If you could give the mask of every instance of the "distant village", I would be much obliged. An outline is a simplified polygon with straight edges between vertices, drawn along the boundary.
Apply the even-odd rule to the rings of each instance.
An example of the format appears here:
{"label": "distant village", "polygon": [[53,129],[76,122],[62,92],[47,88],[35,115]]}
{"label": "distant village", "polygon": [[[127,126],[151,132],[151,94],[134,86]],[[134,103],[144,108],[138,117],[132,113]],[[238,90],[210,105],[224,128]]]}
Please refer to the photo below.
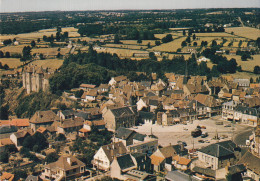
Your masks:
{"label": "distant village", "polygon": [[[10,172],[13,167],[23,170],[31,170],[28,174],[26,181],[39,180],[101,180],[107,177],[120,180],[141,180],[145,181],[160,180],[180,181],[193,180],[224,180],[230,177],[233,181],[240,177],[244,180],[260,180],[260,122],[259,118],[260,112],[260,83],[250,83],[250,79],[236,79],[231,76],[223,75],[208,82],[205,76],[195,76],[179,75],[172,73],[165,73],[169,83],[157,78],[156,72],[150,81],[132,82],[125,76],[112,77],[108,83],[98,85],[82,84],[77,88],[64,92],[62,96],[68,101],[77,102],[85,108],[79,109],[59,109],[54,107],[50,110],[38,111],[31,117],[25,118],[11,118],[7,120],[0,120],[0,154],[10,151],[7,163],[1,163],[0,169],[2,173],[0,180],[14,180],[15,175]],[[48,79],[50,75],[49,71],[40,67],[28,66],[15,75],[6,76],[10,78],[15,77],[22,79],[23,87],[28,94],[40,91],[48,91],[49,87]],[[244,145],[238,145],[232,137],[220,137],[218,131],[210,140],[207,126],[196,124],[212,118],[219,118],[214,120],[215,126],[220,125],[227,127],[242,125],[253,128],[252,134],[246,139]],[[171,140],[161,140],[153,129],[155,125],[163,129],[172,128],[174,133],[174,128],[180,124],[183,128],[182,132],[187,131],[189,135],[188,139],[199,138],[203,146],[197,144],[192,146],[189,142],[179,141],[175,144],[171,144]],[[51,155],[55,152],[58,156],[55,161],[51,161],[41,164],[35,163],[21,152],[25,152],[25,145],[29,146],[32,138],[46,141],[47,147],[40,151],[41,144],[33,146],[29,153],[41,160],[52,159]],[[83,153],[77,151],[82,149],[88,152],[88,148],[84,148],[84,142],[94,146],[101,145],[94,151],[94,156],[85,162],[80,159]],[[112,134],[106,143],[104,136],[102,138],[104,145],[94,141],[95,137],[106,135],[108,131]],[[146,134],[137,131],[146,126]],[[80,98],[74,95],[80,91]],[[160,143],[169,141],[167,146]],[[189,129],[193,124],[196,129]],[[83,148],[75,146],[82,144]],[[246,146],[246,153],[242,152]],[[204,140],[208,137],[208,143]]]}

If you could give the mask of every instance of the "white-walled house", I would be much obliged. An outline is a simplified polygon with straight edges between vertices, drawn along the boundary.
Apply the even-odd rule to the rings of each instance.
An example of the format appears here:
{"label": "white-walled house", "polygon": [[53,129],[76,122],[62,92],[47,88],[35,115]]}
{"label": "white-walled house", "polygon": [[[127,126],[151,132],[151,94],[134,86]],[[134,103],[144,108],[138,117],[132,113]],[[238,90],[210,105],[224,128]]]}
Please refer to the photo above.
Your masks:
{"label": "white-walled house", "polygon": [[106,170],[106,171],[110,169],[110,166],[112,162],[114,157],[117,155],[121,155],[127,153],[127,149],[126,148],[122,142],[118,142],[116,143],[112,143],[108,145],[105,145],[101,147],[100,148],[96,153],[92,161],[93,166],[97,168],[98,169],[102,170]]}

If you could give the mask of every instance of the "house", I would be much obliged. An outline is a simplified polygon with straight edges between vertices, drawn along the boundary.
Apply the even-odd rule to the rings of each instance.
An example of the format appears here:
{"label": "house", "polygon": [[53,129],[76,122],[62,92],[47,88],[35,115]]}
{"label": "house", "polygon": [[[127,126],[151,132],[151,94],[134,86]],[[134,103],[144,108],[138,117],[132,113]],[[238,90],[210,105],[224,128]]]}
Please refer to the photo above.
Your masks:
{"label": "house", "polygon": [[[196,101],[201,104],[199,105],[201,106],[197,107],[197,113],[201,113],[203,115],[205,114],[206,117],[209,117],[220,114],[221,112],[221,102],[216,99],[212,96],[201,94],[197,94],[194,99]],[[192,105],[192,107],[193,107],[198,105],[195,101]],[[203,110],[204,108],[204,112]]]}
{"label": "house", "polygon": [[121,107],[119,108],[115,108],[109,109],[103,114],[103,118],[105,122],[106,126],[106,128],[110,131],[114,131],[120,127],[122,127],[129,128],[134,126],[136,122],[136,115],[132,107]]}
{"label": "house", "polygon": [[90,90],[88,91],[83,93],[82,97],[81,95],[81,100],[85,102],[93,101],[97,99],[95,98],[99,95],[98,94],[97,90]]}
{"label": "house", "polygon": [[87,91],[90,90],[94,89],[96,86],[97,85],[87,84],[81,84],[79,87],[79,88]]}
{"label": "house", "polygon": [[6,152],[6,146],[9,145],[14,145],[14,144],[11,140],[10,138],[4,138],[0,139],[0,153],[4,152],[5,150]]}
{"label": "house", "polygon": [[159,101],[154,98],[152,99],[148,97],[144,97],[142,98],[136,103],[137,107],[137,110],[140,111],[144,109],[146,109],[150,111],[150,112],[154,112],[155,110],[156,109],[157,109],[159,102]]}
{"label": "house", "polygon": [[228,120],[233,121],[234,119],[234,115],[235,109],[238,104],[237,102],[233,101],[228,101],[230,102],[226,102],[222,104],[222,118]]}
{"label": "house", "polygon": [[39,127],[44,127],[51,126],[54,121],[58,121],[59,119],[59,118],[53,111],[49,110],[47,111],[37,111],[31,118],[29,122],[30,122],[30,127],[35,133],[36,131]]}
{"label": "house", "polygon": [[23,145],[23,141],[29,136],[31,136],[31,133],[29,131],[25,130],[20,130],[22,131],[19,131],[10,135],[10,136],[11,141],[16,145],[14,146],[19,147]]}
{"label": "house", "polygon": [[191,161],[190,159],[183,157],[182,157],[178,155],[175,156],[171,159],[173,159],[172,163],[174,166],[176,168],[184,171],[189,169],[189,168]]}
{"label": "house", "polygon": [[138,133],[136,133],[133,137],[133,143],[132,145],[128,145],[127,148],[128,149],[130,153],[146,153],[150,155],[157,149],[158,145],[158,140],[157,138],[149,137],[149,136]]}
{"label": "house", "polygon": [[260,158],[251,153],[252,152],[247,151],[238,162],[238,164],[244,164],[246,168],[247,172],[246,170],[246,175],[244,176],[247,176],[253,179],[254,180],[260,180]]}
{"label": "house", "polygon": [[30,123],[29,124],[29,119],[12,119],[11,124],[11,125],[15,126],[19,129],[21,129],[29,127]]}
{"label": "house", "polygon": [[1,176],[0,175],[0,180],[3,181],[13,181],[14,179],[14,174],[9,173],[7,172],[3,172]]}
{"label": "house", "polygon": [[110,91],[109,90],[109,85],[107,84],[100,84],[100,86],[98,88],[98,92],[102,93]]}
{"label": "house", "polygon": [[38,176],[29,175],[25,180],[26,181],[42,181],[42,179]]}
{"label": "house", "polygon": [[248,79],[234,79],[234,83],[237,83],[239,87],[244,88],[249,88],[250,84],[250,80]]}
{"label": "house", "polygon": [[234,115],[234,120],[243,124],[247,124],[253,126],[257,126],[258,120],[259,120],[260,112],[260,108],[251,108],[246,106],[240,105],[239,105],[235,108]]}
{"label": "house", "polygon": [[116,156],[113,160],[113,161],[111,165],[111,176],[112,178],[116,178],[121,180],[125,180],[127,179],[124,175],[129,171],[135,169],[137,169],[137,164],[135,159],[129,154],[127,154],[120,156]]}
{"label": "house", "polygon": [[75,117],[75,113],[77,113],[75,111],[71,109],[66,109],[68,110],[59,110],[57,114],[59,117],[59,118],[63,120],[73,118]]}
{"label": "house", "polygon": [[156,181],[157,179],[158,178],[154,175],[150,174],[146,172],[135,170],[131,170],[127,172],[124,176],[125,176],[127,180],[136,181]]}
{"label": "house", "polygon": [[133,143],[133,139],[136,133],[135,131],[129,129],[123,128],[125,127],[121,127],[117,129],[115,133],[115,142],[122,142],[125,146],[132,145]]}
{"label": "house", "polygon": [[84,122],[83,118],[77,117],[78,118],[71,119],[67,119],[62,121],[58,123],[57,128],[57,133],[66,134],[74,132],[78,132],[83,126]]}
{"label": "house", "polygon": [[85,164],[73,156],[61,156],[57,161],[46,165],[44,165],[44,170],[41,175],[42,180],[43,179],[54,180],[73,180],[81,176],[85,173],[86,169],[85,168]]}
{"label": "house", "polygon": [[188,154],[188,150],[184,148],[184,145],[182,144],[180,145],[171,145],[161,148],[157,148],[157,149],[151,156],[151,163],[155,172],[159,172],[165,170],[171,171],[172,169],[172,158],[177,155],[179,155],[183,156]]}
{"label": "house", "polygon": [[101,146],[99,150],[98,150],[94,156],[93,160],[92,161],[93,166],[97,168],[98,169],[102,170],[106,170],[106,171],[110,169],[110,166],[115,156],[117,156],[122,155],[127,153],[127,149],[126,148],[122,142],[114,142],[112,143],[107,145]]}
{"label": "house", "polygon": [[[163,125],[164,126],[168,126],[176,124],[180,122],[180,115],[178,111],[176,110],[170,110],[169,112],[169,110],[165,112],[158,112],[157,115],[158,113],[157,120],[157,124]],[[159,122],[158,120],[159,118]]]}
{"label": "house", "polygon": [[205,85],[195,84],[197,85],[193,84],[184,84],[183,87],[184,95],[190,97],[190,96],[196,94],[194,95],[199,94],[207,94],[205,95],[209,94],[209,90],[210,91]]}
{"label": "house", "polygon": [[96,120],[88,121],[88,120],[84,122],[83,128],[89,131],[92,131],[93,126],[94,127],[99,130],[104,130],[105,128],[105,124],[104,120]]}
{"label": "house", "polygon": [[220,142],[213,144],[212,144],[198,150],[198,160],[204,163],[207,168],[211,168],[212,170],[216,170],[222,168],[223,168],[229,164],[233,165],[234,164],[240,159],[241,155],[241,150],[233,141],[229,140],[227,141]]}
{"label": "house", "polygon": [[117,84],[115,83],[119,83],[119,82],[127,80],[127,77],[122,75],[121,76],[113,77],[111,79],[108,84],[111,86]]}
{"label": "house", "polygon": [[155,122],[156,118],[154,113],[150,112],[139,111],[138,114],[138,122],[142,123],[143,124],[153,124]]}

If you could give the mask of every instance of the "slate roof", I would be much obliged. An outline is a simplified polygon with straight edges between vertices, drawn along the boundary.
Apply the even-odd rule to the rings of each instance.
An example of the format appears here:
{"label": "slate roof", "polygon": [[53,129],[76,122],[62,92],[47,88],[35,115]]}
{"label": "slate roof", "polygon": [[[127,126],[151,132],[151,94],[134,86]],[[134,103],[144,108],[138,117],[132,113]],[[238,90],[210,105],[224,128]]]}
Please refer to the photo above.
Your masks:
{"label": "slate roof", "polygon": [[255,156],[251,153],[249,152],[250,151],[246,152],[238,162],[237,164],[243,164],[247,167],[246,168],[258,174],[259,176],[260,174],[260,158],[259,158]]}
{"label": "slate roof", "polygon": [[106,145],[102,146],[102,148],[110,162],[112,162],[114,157],[114,156],[121,155],[127,153],[127,149],[126,148],[122,142],[119,142],[115,143],[113,145],[113,143]]}
{"label": "slate roof", "polygon": [[155,114],[151,112],[148,112],[140,111],[138,112],[141,119],[155,119]]}
{"label": "slate roof", "polygon": [[76,113],[75,112],[75,116],[83,118],[85,120],[89,119],[89,113],[88,113],[81,111]]}
{"label": "slate roof", "polygon": [[17,127],[13,126],[8,126],[4,125],[6,126],[0,126],[0,134],[11,133],[13,132],[17,132],[18,128],[17,130]]}
{"label": "slate roof", "polygon": [[237,147],[235,143],[230,140],[221,142],[218,143],[212,144],[203,148],[199,150],[197,151],[199,151],[206,154],[219,158],[230,156],[234,156],[234,153],[235,149],[239,149],[241,148]]}
{"label": "slate roof", "polygon": [[115,133],[115,136],[118,138],[122,139],[126,139],[132,134],[137,132],[134,131],[129,129],[123,128],[125,127],[121,127],[117,129]]}
{"label": "slate roof", "polygon": [[158,100],[155,100],[149,99],[149,105],[158,106],[158,102],[159,104]]}
{"label": "slate roof", "polygon": [[239,173],[246,172],[246,167],[242,164],[236,164],[238,165],[233,165],[228,168],[228,170],[230,174],[234,174]]}
{"label": "slate roof", "polygon": [[203,168],[196,166],[192,169],[194,172],[200,173],[204,175],[210,176],[211,177],[215,177],[216,175],[216,171],[208,168]]}
{"label": "slate roof", "polygon": [[165,178],[170,181],[200,181],[200,180],[183,172],[175,170],[176,171],[169,171],[166,176]]}
{"label": "slate roof", "polygon": [[39,176],[36,176],[30,175],[24,180],[27,181],[40,181],[43,179],[39,178]]}
{"label": "slate roof", "polygon": [[130,108],[128,107],[123,107],[119,108],[111,109],[111,111],[115,117],[119,117],[128,116],[134,115],[134,114]]}
{"label": "slate roof", "polygon": [[136,133],[133,137],[133,139],[140,141],[144,141],[144,139],[146,136],[146,135],[138,133]]}
{"label": "slate roof", "polygon": [[124,155],[117,157],[117,161],[121,169],[122,170],[129,169],[127,168],[135,167],[135,165],[130,155],[131,154],[128,154]]}
{"label": "slate roof", "polygon": [[220,106],[220,103],[218,102],[217,101],[213,96],[206,95],[202,94],[198,94],[194,99],[204,105],[208,107],[213,107]]}
{"label": "slate roof", "polygon": [[74,115],[75,113],[76,112],[70,109],[66,109],[68,110],[61,110],[61,113],[65,116]]}
{"label": "slate roof", "polygon": [[134,181],[145,180],[156,180],[156,176],[145,172],[143,171],[135,170],[131,170],[126,173],[128,174],[123,175],[128,178],[128,180]]}
{"label": "slate roof", "polygon": [[148,92],[146,95],[147,97],[156,96],[156,94],[152,92]]}

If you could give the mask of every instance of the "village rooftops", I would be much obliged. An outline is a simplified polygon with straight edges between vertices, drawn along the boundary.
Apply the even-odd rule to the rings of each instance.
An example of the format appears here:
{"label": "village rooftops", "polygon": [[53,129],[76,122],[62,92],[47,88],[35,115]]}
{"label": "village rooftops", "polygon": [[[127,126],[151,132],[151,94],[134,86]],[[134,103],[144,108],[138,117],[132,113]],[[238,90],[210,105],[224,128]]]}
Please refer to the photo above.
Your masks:
{"label": "village rooftops", "polygon": [[237,164],[243,164],[247,167],[246,168],[258,174],[259,176],[260,174],[260,158],[257,157],[248,151],[249,152],[246,152],[238,162]]}
{"label": "village rooftops", "polygon": [[38,111],[34,114],[30,120],[30,123],[35,123],[35,124],[39,123],[54,122],[54,121],[59,120],[59,118],[53,111],[49,110],[47,111]]}
{"label": "village rooftops", "polygon": [[14,180],[14,174],[12,174],[7,172],[3,172],[2,176],[0,176],[0,180],[3,181],[10,181]]}
{"label": "village rooftops", "polygon": [[44,167],[54,171],[55,170],[60,170],[60,169],[65,171],[74,169],[80,167],[84,167],[85,165],[85,164],[73,156],[61,156],[57,161],[44,166]]}
{"label": "village rooftops", "polygon": [[69,128],[83,126],[84,122],[83,118],[79,117],[72,119],[67,119],[61,122],[60,121],[59,127],[65,128]]}

